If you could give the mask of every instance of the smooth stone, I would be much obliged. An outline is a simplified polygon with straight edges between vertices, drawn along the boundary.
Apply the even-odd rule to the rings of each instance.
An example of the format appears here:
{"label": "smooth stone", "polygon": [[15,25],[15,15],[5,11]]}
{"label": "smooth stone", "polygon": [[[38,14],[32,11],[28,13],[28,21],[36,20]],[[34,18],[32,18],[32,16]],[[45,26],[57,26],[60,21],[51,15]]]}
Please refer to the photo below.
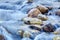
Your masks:
{"label": "smooth stone", "polygon": [[37,17],[39,13],[40,15],[41,12],[36,8],[31,9],[28,13],[28,17]]}

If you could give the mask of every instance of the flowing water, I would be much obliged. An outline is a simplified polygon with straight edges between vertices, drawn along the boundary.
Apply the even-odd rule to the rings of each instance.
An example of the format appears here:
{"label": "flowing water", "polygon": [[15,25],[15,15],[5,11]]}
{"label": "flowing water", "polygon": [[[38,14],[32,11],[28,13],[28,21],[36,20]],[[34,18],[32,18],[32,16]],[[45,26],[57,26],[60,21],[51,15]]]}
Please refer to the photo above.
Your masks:
{"label": "flowing water", "polygon": [[[48,14],[49,20],[45,22],[48,22],[46,23],[52,22],[52,24],[57,24],[55,23],[60,24],[60,17],[55,15],[54,13],[57,11],[60,6],[60,1],[59,3],[60,0],[40,0],[36,1],[38,0],[33,0],[33,3],[28,4],[27,1],[28,0],[0,0],[0,35],[3,35],[4,36],[6,40],[21,40],[20,36],[18,35],[17,31],[19,30],[20,26],[22,26],[24,23],[20,20],[23,18],[27,16],[27,12],[31,9],[37,6],[38,5],[43,4],[41,5],[49,6],[53,6],[51,7],[55,8],[48,12]],[[21,39],[23,40],[30,40],[32,39],[26,38]],[[51,14],[49,17],[50,12]],[[34,40],[34,39],[33,38],[33,40]]]}

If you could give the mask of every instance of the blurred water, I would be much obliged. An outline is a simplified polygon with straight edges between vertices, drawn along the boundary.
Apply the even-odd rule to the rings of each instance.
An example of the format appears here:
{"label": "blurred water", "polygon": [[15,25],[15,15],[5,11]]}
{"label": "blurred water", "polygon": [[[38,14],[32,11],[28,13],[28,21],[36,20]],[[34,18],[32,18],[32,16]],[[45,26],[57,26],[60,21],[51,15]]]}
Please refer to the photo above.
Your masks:
{"label": "blurred water", "polygon": [[[20,27],[20,26],[24,24],[21,20],[23,18],[27,16],[27,12],[31,9],[35,7],[40,4],[47,6],[52,6],[54,9],[51,11],[49,11],[53,14],[50,16],[49,17],[49,21],[46,22],[53,22],[52,24],[59,23],[60,25],[59,19],[60,21],[59,17],[54,14],[56,10],[60,7],[60,2],[57,2],[60,0],[40,0],[36,1],[38,0],[33,0],[34,2],[29,4],[25,3],[28,1],[26,0],[0,0],[0,26],[1,24],[0,29],[0,34],[4,35],[5,38],[6,36],[6,40],[21,40],[20,37],[21,36],[17,35],[17,31]],[[31,40],[28,38],[24,38],[22,40]],[[49,15],[49,14],[48,13],[48,15]],[[54,17],[55,17],[55,18],[54,19]],[[51,19],[50,20],[50,18],[51,18]],[[53,21],[51,21],[51,20],[52,20]],[[55,20],[56,21],[54,21],[54,20]],[[8,30],[8,31],[7,32],[7,30]],[[36,39],[35,38],[35,40],[36,40]],[[43,40],[43,39],[42,38],[42,40]]]}

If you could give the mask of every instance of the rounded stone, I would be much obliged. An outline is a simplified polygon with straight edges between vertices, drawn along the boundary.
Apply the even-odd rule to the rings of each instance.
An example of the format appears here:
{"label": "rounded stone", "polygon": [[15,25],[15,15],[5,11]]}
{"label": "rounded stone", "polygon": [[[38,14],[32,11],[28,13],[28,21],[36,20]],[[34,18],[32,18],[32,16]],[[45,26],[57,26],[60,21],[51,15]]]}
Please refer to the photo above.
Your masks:
{"label": "rounded stone", "polygon": [[39,13],[40,15],[41,12],[36,8],[31,9],[28,13],[28,17],[37,17]]}

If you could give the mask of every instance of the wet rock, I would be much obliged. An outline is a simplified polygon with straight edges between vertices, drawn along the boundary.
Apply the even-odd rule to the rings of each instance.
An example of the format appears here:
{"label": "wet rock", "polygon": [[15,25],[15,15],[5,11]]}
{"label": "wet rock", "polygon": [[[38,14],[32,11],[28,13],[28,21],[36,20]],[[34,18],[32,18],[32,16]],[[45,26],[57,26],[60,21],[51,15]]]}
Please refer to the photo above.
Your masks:
{"label": "wet rock", "polygon": [[25,32],[26,28],[25,30],[22,29],[17,32],[19,33],[21,38],[25,38],[25,37],[29,38],[30,36],[30,32],[26,31]]}
{"label": "wet rock", "polygon": [[37,8],[35,8],[31,9],[28,13],[28,17],[37,17],[37,15],[41,13]]}
{"label": "wet rock", "polygon": [[43,14],[48,12],[48,8],[42,5],[40,5],[36,7],[40,10],[40,12]]}
{"label": "wet rock", "polygon": [[4,36],[0,35],[0,40],[5,40]]}
{"label": "wet rock", "polygon": [[56,15],[60,16],[60,9],[56,11]]}
{"label": "wet rock", "polygon": [[42,20],[45,21],[49,18],[45,15],[39,14],[37,17],[37,18]]}
{"label": "wet rock", "polygon": [[42,20],[35,18],[34,18],[27,17],[23,19],[24,23],[27,24],[33,24],[31,25],[35,24],[38,25],[43,24]]}
{"label": "wet rock", "polygon": [[49,24],[44,25],[44,27],[42,28],[44,32],[54,32],[55,30],[54,26],[53,25],[49,23]]}

